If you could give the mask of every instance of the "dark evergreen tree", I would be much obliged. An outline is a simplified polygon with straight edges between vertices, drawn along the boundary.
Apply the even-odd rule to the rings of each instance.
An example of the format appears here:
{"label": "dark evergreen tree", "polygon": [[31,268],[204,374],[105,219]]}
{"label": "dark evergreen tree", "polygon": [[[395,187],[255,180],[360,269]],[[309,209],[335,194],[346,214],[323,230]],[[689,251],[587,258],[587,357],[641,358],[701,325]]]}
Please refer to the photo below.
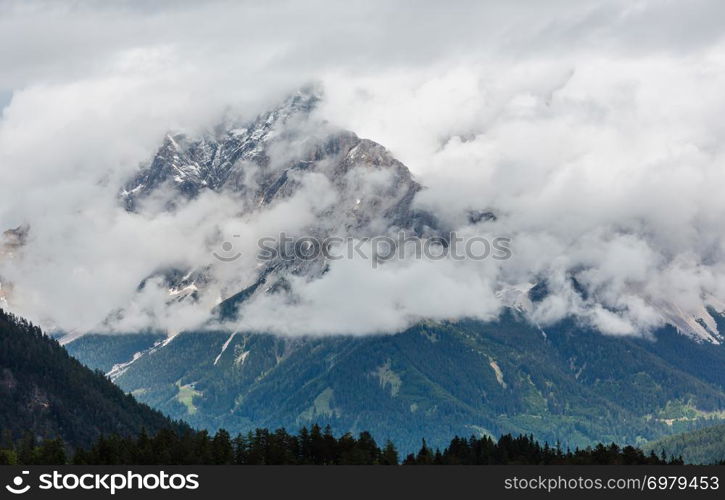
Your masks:
{"label": "dark evergreen tree", "polygon": [[381,454],[380,465],[398,465],[399,461],[399,457],[398,452],[393,442],[388,439]]}
{"label": "dark evergreen tree", "polygon": [[213,438],[211,445],[211,449],[212,463],[218,465],[225,465],[232,464],[234,460],[234,453],[232,444],[229,433],[225,429],[220,429]]}

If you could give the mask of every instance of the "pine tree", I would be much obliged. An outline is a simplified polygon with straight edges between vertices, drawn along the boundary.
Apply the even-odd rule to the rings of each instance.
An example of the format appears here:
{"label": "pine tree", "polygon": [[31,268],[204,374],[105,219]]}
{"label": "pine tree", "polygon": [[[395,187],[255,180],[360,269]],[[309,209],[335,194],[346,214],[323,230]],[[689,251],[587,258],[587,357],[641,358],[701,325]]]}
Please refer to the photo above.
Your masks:
{"label": "pine tree", "polygon": [[17,451],[18,462],[25,465],[31,465],[35,463],[35,456],[36,440],[34,434],[29,431],[24,433]]}
{"label": "pine tree", "polygon": [[415,461],[417,465],[429,465],[433,464],[434,460],[434,455],[430,448],[428,447],[425,439],[423,439],[421,448],[416,456]]}
{"label": "pine tree", "polygon": [[67,463],[67,459],[64,442],[59,438],[52,439],[43,441],[40,447],[38,447],[36,454],[36,463],[44,465],[63,465]]}
{"label": "pine tree", "polygon": [[248,443],[245,437],[241,433],[235,437],[232,444],[234,449],[234,464],[243,465],[247,463],[248,459]]}
{"label": "pine tree", "polygon": [[399,461],[399,457],[398,452],[395,446],[392,441],[388,439],[382,452],[380,463],[382,465],[398,465]]}
{"label": "pine tree", "polygon": [[219,429],[213,439],[211,445],[211,451],[212,463],[217,465],[232,464],[234,457],[233,449],[229,433],[224,429]]}

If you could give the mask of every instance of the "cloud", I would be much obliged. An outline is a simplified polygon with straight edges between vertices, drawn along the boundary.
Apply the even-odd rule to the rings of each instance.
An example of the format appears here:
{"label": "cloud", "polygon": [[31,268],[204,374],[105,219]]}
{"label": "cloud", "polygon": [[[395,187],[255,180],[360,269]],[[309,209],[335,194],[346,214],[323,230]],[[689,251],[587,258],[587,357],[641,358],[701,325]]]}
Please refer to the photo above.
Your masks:
{"label": "cloud", "polygon": [[[473,317],[489,320],[495,319],[501,306],[495,292],[495,269],[483,265],[474,270],[471,265],[447,259],[438,261],[424,260],[406,260],[389,262],[373,270],[370,259],[353,258],[336,261],[323,278],[307,282],[304,277],[292,277],[291,285],[296,294],[291,302],[288,296],[277,294],[259,296],[251,303],[242,305],[237,328],[255,331],[273,331],[285,334],[361,334],[397,332],[416,322],[427,320],[453,320],[464,317]],[[373,251],[369,243],[362,247],[365,255],[371,255]]]}
{"label": "cloud", "polygon": [[[310,178],[298,195],[268,211],[240,219],[235,199],[210,193],[172,213],[153,218],[121,210],[116,196],[120,185],[154,153],[168,129],[197,135],[225,117],[251,118],[303,83],[316,79],[325,87],[325,99],[316,117],[381,143],[408,166],[425,189],[415,203],[459,231],[511,235],[514,257],[506,262],[464,263],[401,262],[374,271],[359,261],[336,262],[320,281],[293,280],[297,303],[268,295],[246,309],[241,327],[292,333],[365,333],[398,330],[422,318],[493,317],[501,309],[500,289],[545,280],[551,296],[532,306],[531,317],[544,324],[572,314],[610,334],[639,334],[678,317],[701,317],[703,305],[725,302],[723,163],[725,60],[721,2],[696,1],[684,8],[672,2],[462,2],[452,6],[434,2],[277,2],[263,7],[239,2],[77,3],[66,5],[38,2],[4,2],[0,8],[0,77],[0,230],[29,222],[32,236],[23,253],[0,264],[0,277],[14,283],[13,307],[22,314],[63,330],[95,330],[119,306],[128,310],[115,329],[163,328],[174,331],[203,324],[212,305],[255,280],[254,242],[261,236],[305,227],[331,194],[323,180]],[[169,303],[165,283],[152,280],[140,294],[137,284],[164,266],[192,267],[209,261],[211,250],[228,233],[241,233],[242,259],[214,275],[215,282],[197,304]],[[494,209],[498,220],[474,227],[467,222],[468,210]]]}
{"label": "cloud", "polygon": [[[704,317],[703,305],[722,297],[723,269],[723,232],[718,222],[725,214],[725,206],[719,193],[724,178],[721,115],[725,103],[719,90],[725,77],[722,41],[693,53],[661,52],[630,56],[591,51],[586,60],[566,54],[553,58],[541,55],[531,60],[487,62],[443,73],[433,67],[391,76],[372,76],[363,81],[337,75],[327,116],[383,143],[411,168],[428,188],[417,197],[418,205],[441,216],[455,227],[464,224],[467,210],[493,208],[499,219],[488,228],[513,237],[514,258],[501,266],[499,284],[546,281],[552,296],[536,307],[533,317],[544,324],[572,314],[584,319],[603,331],[616,334],[643,333],[670,321],[666,310],[687,317]],[[586,299],[572,284],[572,277],[585,291]]]}

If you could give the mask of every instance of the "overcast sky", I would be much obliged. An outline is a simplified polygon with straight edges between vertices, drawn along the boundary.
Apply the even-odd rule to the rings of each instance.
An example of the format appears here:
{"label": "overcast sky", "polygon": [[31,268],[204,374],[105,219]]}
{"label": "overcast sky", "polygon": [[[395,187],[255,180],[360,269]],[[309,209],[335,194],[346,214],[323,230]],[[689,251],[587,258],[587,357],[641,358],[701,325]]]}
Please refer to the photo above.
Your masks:
{"label": "overcast sky", "polygon": [[[502,215],[498,230],[514,236],[515,264],[495,269],[415,268],[373,275],[345,262],[303,293],[303,308],[264,303],[248,315],[251,327],[295,333],[290,325],[307,325],[305,333],[396,331],[432,312],[433,317],[490,316],[501,310],[494,293],[502,286],[526,283],[545,276],[552,285],[552,297],[532,314],[543,324],[573,313],[609,334],[640,334],[662,325],[673,310],[697,317],[705,305],[725,302],[725,167],[723,149],[725,142],[725,3],[717,1],[656,1],[264,2],[0,1],[0,231],[28,222],[34,232],[24,259],[0,265],[0,275],[15,285],[15,310],[43,323],[69,330],[89,331],[133,294],[140,279],[165,259],[195,259],[202,250],[183,247],[208,217],[234,213],[227,200],[202,200],[194,212],[142,223],[118,212],[117,187],[151,155],[169,129],[196,133],[216,123],[224,113],[250,118],[309,81],[321,82],[326,93],[320,117],[385,145],[427,188],[415,201],[456,227],[469,209],[494,208]],[[149,326],[182,329],[205,317],[198,311],[173,312]],[[453,297],[449,304],[420,292],[436,282]],[[360,294],[342,304],[329,300],[354,281]],[[590,293],[587,301],[577,296],[566,279],[573,272]]]}

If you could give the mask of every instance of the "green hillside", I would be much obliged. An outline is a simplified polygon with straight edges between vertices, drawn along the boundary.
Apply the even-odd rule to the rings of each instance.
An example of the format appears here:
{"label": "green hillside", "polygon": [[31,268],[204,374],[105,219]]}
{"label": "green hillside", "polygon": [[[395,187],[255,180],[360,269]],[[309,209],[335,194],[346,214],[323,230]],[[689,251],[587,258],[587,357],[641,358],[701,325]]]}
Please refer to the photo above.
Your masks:
{"label": "green hillside", "polygon": [[112,383],[100,372],[94,372],[73,358],[54,340],[43,334],[40,329],[25,321],[0,310],[0,428],[8,439],[17,439],[28,431],[41,438],[61,438],[72,446],[88,446],[102,434],[133,435],[143,428],[151,432],[166,428],[184,429],[183,425],[173,423],[159,412],[139,403]]}
{"label": "green hillside", "polygon": [[666,437],[646,444],[643,448],[647,451],[653,451],[658,454],[663,450],[670,456],[682,457],[685,463],[696,464],[712,464],[725,462],[725,423],[693,431]]}
{"label": "green hillside", "polygon": [[[472,321],[421,324],[396,335],[353,337],[283,338],[253,333],[199,332],[182,333],[166,344],[150,349],[115,379],[117,384],[151,406],[210,431],[222,427],[236,433],[260,427],[297,429],[310,423],[330,424],[336,433],[369,430],[378,440],[393,439],[405,452],[416,448],[424,436],[432,446],[443,446],[452,435],[531,433],[539,440],[581,447],[598,443],[640,444],[672,433],[694,429],[723,416],[725,394],[717,374],[708,377],[701,367],[725,362],[725,351],[721,346],[697,344],[670,329],[659,332],[657,341],[609,337],[567,323],[542,331],[510,313],[492,324]],[[85,338],[69,344],[68,349],[85,361],[82,355]]]}

